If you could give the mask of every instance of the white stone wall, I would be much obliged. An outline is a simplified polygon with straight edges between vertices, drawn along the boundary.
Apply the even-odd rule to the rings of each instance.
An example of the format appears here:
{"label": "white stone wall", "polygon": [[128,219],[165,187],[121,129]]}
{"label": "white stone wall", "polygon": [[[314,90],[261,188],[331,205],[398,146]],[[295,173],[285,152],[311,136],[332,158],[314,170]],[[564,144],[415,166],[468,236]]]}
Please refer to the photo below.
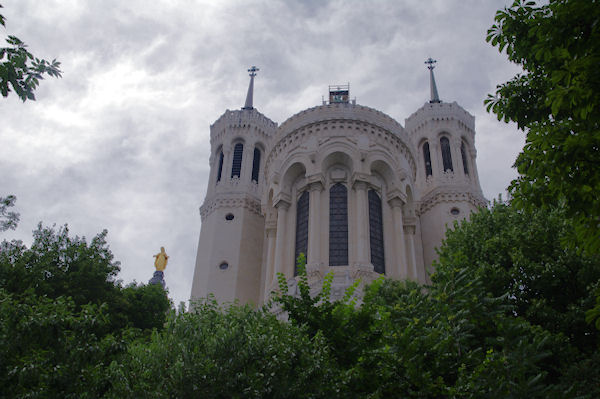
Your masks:
{"label": "white stone wall", "polygon": [[[364,284],[378,277],[371,262],[368,191],[375,190],[382,200],[385,271],[387,277],[427,282],[431,264],[436,257],[435,248],[441,243],[446,227],[485,204],[478,181],[474,140],[474,117],[455,103],[426,104],[406,120],[406,129],[391,117],[371,108],[349,103],[316,106],[294,115],[279,126],[255,110],[227,111],[211,126],[211,173],[206,198],[201,209],[202,225],[191,297],[203,297],[212,292],[220,301],[239,300],[243,302],[263,303],[277,286],[276,273],[283,273],[291,288],[295,288],[294,265],[297,201],[304,190],[309,193],[307,269],[312,290],[320,289],[323,277],[331,270],[334,274],[332,297],[337,299],[356,278],[361,278]],[[335,183],[342,183],[348,191],[348,265],[329,266],[329,190]],[[240,178],[230,179],[234,144],[245,144]],[[453,172],[443,172],[440,137],[447,137],[450,142]],[[261,149],[260,182],[251,182],[252,159],[254,147]],[[422,148],[424,141],[429,141],[433,175],[426,177]],[[221,181],[216,182],[220,150],[225,154]],[[461,151],[464,142],[469,174],[464,173]],[[225,271],[218,267],[224,260],[230,264]],[[224,220],[227,213],[235,215],[233,221]]]}

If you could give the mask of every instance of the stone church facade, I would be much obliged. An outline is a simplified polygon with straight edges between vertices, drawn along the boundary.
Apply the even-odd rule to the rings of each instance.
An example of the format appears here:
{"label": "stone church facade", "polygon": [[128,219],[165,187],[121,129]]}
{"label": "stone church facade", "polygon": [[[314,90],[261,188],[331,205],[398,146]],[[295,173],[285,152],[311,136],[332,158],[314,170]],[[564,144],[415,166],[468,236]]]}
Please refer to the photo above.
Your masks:
{"label": "stone church facade", "polygon": [[252,104],[255,68],[250,69],[251,79],[245,106],[240,110],[227,110],[210,128],[210,175],[206,197],[200,211],[202,222],[191,295],[194,300],[212,294],[221,302],[237,300],[243,303],[262,304],[277,287],[277,273],[282,273],[291,287],[295,286],[295,260],[299,253],[306,253],[309,282],[315,291],[320,287],[324,276],[331,270],[334,274],[332,297],[337,299],[357,277],[365,284],[382,275],[398,279],[411,279],[427,283],[436,255],[435,248],[441,244],[446,228],[487,203],[480,188],[476,162],[474,117],[456,103],[441,102],[438,97],[430,58],[431,99],[405,120],[404,127],[390,116],[350,100],[348,86],[330,87],[329,100],[318,106],[301,111],[279,125],[255,109]]}

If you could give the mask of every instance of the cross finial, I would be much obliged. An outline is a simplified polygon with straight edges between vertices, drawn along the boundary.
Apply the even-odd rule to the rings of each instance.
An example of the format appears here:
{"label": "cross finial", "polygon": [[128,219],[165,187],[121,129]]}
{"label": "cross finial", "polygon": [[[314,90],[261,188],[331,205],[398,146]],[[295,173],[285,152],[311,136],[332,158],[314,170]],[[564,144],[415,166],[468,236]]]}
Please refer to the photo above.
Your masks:
{"label": "cross finial", "polygon": [[257,73],[260,69],[255,66],[252,66],[249,70],[248,68],[248,72],[250,72],[249,76],[253,77],[256,76],[256,71]]}
{"label": "cross finial", "polygon": [[246,110],[252,110],[253,108],[253,95],[254,77],[256,76],[256,72],[260,70],[256,66],[252,66],[249,70],[248,68],[249,75],[251,79],[250,80],[249,86],[245,103],[244,107],[241,109]]}
{"label": "cross finial", "polygon": [[434,64],[438,62],[430,57],[425,61],[425,64],[428,64],[428,67],[426,67],[430,70],[432,70],[436,67],[435,66]]}
{"label": "cross finial", "polygon": [[429,69],[430,73],[430,88],[431,98],[430,103],[440,103],[441,101],[439,97],[435,81],[433,70],[435,67],[434,63],[438,62],[430,57],[424,63],[428,65],[427,68]]}

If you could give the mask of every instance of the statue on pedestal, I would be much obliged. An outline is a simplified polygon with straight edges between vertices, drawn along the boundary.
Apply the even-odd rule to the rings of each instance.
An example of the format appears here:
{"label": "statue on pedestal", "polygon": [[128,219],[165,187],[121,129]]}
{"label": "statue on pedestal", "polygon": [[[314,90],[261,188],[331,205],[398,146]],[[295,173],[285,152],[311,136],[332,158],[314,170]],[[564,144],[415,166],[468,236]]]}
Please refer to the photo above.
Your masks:
{"label": "statue on pedestal", "polygon": [[166,253],[164,247],[161,247],[160,252],[153,256],[156,258],[154,263],[156,270],[154,273],[153,277],[149,280],[149,284],[160,284],[163,288],[165,287],[164,274],[164,270],[167,265],[169,256]]}

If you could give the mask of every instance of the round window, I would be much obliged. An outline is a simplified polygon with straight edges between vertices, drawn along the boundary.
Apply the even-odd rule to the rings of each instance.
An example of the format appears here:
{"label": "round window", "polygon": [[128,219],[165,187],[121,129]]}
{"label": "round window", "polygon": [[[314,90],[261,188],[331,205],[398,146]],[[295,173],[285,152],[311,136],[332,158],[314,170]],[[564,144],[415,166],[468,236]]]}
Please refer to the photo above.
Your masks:
{"label": "round window", "polygon": [[227,262],[222,262],[219,266],[220,269],[222,270],[226,270],[229,266]]}
{"label": "round window", "polygon": [[225,217],[226,220],[229,221],[233,220],[234,219],[234,215],[232,213],[228,213]]}
{"label": "round window", "polygon": [[460,214],[460,210],[457,208],[452,208],[450,211],[451,214],[456,216]]}

